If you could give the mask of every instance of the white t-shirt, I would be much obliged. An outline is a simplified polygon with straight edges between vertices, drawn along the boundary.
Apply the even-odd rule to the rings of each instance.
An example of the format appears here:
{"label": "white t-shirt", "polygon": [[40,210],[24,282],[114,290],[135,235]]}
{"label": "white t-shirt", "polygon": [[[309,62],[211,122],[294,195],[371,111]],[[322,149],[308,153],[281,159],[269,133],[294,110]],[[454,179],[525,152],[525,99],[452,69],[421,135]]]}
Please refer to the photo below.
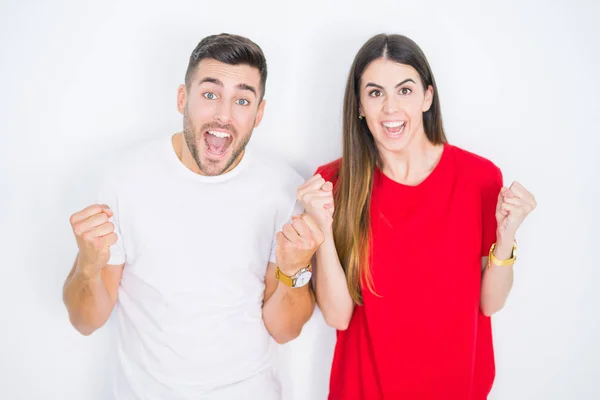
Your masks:
{"label": "white t-shirt", "polygon": [[248,150],[239,164],[229,173],[212,177],[198,175],[186,168],[177,157],[169,137],[146,145],[132,152],[111,168],[100,190],[99,202],[108,204],[114,212],[113,222],[120,240],[111,248],[110,265],[125,264],[113,318],[117,334],[117,364],[115,370],[114,397],[120,399],[279,399],[279,382],[272,370],[272,340],[263,323],[262,310],[266,269],[269,261],[274,262],[275,235],[298,209],[295,200],[296,189],[303,181],[300,175],[286,165],[255,156]]}

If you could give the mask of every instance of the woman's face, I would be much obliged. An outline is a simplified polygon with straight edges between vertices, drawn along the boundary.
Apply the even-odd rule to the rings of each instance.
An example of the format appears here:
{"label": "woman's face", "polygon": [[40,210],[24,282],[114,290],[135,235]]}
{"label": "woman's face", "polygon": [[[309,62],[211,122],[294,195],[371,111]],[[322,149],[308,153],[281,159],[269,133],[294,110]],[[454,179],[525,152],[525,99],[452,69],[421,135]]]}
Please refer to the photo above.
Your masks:
{"label": "woman's face", "polygon": [[429,110],[433,97],[433,89],[431,85],[424,91],[422,82],[418,73],[413,67],[390,60],[379,58],[372,62],[364,71],[360,81],[360,114],[364,116],[369,129],[380,152],[384,151],[397,153],[404,151],[415,138],[421,136],[425,137],[423,126],[423,113]]}

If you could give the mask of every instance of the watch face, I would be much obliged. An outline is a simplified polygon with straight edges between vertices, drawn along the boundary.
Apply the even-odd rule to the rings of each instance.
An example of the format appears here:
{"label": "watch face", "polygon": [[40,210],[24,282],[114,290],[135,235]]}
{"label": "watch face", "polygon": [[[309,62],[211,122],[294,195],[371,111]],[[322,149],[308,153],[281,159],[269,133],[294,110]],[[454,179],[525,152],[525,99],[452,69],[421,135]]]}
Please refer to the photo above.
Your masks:
{"label": "watch face", "polygon": [[295,282],[294,287],[301,287],[306,285],[310,280],[312,276],[312,272],[307,270],[305,271],[304,271],[296,278]]}

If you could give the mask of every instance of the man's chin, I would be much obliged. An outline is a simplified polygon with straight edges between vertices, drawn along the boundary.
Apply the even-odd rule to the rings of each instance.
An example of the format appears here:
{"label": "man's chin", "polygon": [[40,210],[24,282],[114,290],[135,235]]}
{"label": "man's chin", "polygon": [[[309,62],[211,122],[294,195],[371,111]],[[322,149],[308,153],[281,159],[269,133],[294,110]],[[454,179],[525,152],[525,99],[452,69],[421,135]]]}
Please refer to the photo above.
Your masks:
{"label": "man's chin", "polygon": [[211,176],[216,176],[221,175],[232,165],[231,155],[228,157],[215,157],[210,154],[204,154],[202,158],[199,167],[201,171],[204,175]]}
{"label": "man's chin", "polygon": [[221,175],[230,163],[231,153],[231,149],[229,146],[223,153],[219,154],[212,153],[205,147],[200,155],[198,162],[200,160],[199,166],[203,174],[208,175]]}
{"label": "man's chin", "polygon": [[205,161],[201,162],[200,169],[203,175],[210,176],[215,176],[222,175],[225,171],[227,167],[227,163],[223,162]]}

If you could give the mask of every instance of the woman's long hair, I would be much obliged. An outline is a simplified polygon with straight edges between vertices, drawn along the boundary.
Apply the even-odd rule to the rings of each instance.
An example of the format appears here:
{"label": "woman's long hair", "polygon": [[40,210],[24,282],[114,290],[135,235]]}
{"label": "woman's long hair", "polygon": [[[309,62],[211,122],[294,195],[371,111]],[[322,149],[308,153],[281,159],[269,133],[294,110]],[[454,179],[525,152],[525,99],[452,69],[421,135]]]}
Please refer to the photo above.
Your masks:
{"label": "woman's long hair", "polygon": [[340,171],[335,193],[335,216],[333,225],[335,242],[340,261],[346,273],[349,291],[355,303],[361,306],[363,302],[362,291],[364,281],[371,293],[376,293],[373,283],[370,265],[370,206],[374,172],[379,160],[378,152],[372,135],[364,119],[359,119],[360,93],[360,85],[362,74],[372,61],[383,58],[413,67],[419,74],[425,91],[429,86],[433,86],[433,100],[430,109],[423,113],[423,124],[426,136],[432,144],[446,143],[446,139],[443,127],[438,93],[435,80],[425,55],[415,42],[405,36],[380,34],[368,40],[357,53],[350,70],[345,91],[343,114],[343,153]]}

